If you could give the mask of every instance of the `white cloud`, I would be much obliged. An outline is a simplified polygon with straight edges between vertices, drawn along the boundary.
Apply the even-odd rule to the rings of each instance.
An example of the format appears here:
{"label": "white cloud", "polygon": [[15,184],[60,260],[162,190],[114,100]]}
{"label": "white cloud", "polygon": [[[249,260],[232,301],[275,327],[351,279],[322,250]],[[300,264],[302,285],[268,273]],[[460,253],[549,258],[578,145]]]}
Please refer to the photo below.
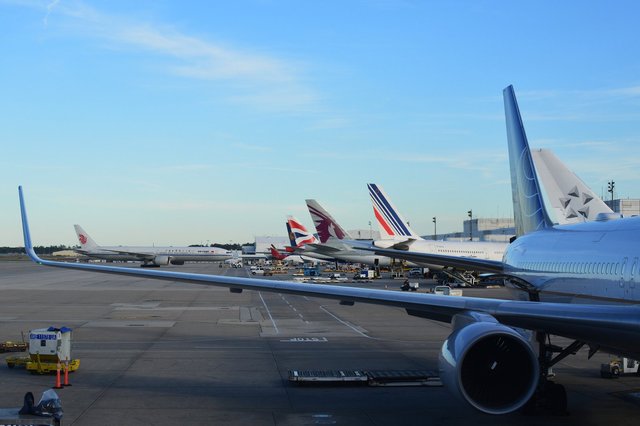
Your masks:
{"label": "white cloud", "polygon": [[312,106],[318,99],[316,92],[301,81],[302,65],[293,61],[266,54],[238,48],[211,40],[186,34],[170,25],[137,22],[128,17],[113,16],[99,11],[81,2],[62,3],[58,0],[54,0],[46,5],[32,2],[19,2],[14,4],[41,10],[45,13],[44,26],[53,32],[48,23],[55,13],[57,27],[78,35],[87,36],[112,43],[114,48],[134,49],[156,54],[170,61],[166,67],[167,71],[183,78],[225,82],[225,88],[231,91],[227,100],[265,109],[298,111],[302,108]]}

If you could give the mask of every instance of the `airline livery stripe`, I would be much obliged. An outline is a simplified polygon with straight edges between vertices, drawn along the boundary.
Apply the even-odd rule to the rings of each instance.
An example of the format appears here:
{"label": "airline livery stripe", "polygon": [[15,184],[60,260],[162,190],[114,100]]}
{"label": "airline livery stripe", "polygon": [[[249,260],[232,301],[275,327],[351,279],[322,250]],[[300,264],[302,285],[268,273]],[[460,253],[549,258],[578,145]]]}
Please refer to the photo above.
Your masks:
{"label": "airline livery stripe", "polygon": [[373,185],[370,185],[370,195],[376,199],[379,207],[385,215],[387,219],[398,232],[400,234],[406,236],[410,236],[411,234],[408,229],[404,224],[395,210],[391,206],[391,205],[374,183]]}
{"label": "airline livery stripe", "polygon": [[396,234],[404,235],[404,231],[398,225],[390,216],[388,210],[381,202],[379,198],[380,195],[377,189],[369,185],[370,196],[375,207],[376,205],[378,209],[384,216],[384,220],[386,221],[387,226],[390,226],[394,228]]}
{"label": "airline livery stripe", "polygon": [[405,236],[410,236],[411,234],[390,204],[375,184],[370,184],[369,187],[371,198],[385,216],[387,220],[396,230],[398,234]]}
{"label": "airline livery stripe", "polygon": [[383,228],[388,235],[390,235],[394,236],[395,234],[394,232],[384,220],[380,214],[377,208],[374,206],[373,208],[375,216],[378,221],[378,222]]}

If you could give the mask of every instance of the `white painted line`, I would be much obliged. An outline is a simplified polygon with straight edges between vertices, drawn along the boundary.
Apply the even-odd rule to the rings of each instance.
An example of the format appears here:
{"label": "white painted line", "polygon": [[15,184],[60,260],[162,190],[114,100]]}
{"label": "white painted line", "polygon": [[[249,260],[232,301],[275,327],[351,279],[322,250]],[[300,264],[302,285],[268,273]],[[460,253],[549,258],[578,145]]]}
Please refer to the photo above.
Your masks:
{"label": "white painted line", "polygon": [[366,338],[372,339],[373,338],[364,333],[359,330],[352,325],[338,317],[323,307],[325,306],[320,306],[320,310],[321,309],[342,324],[348,327],[357,333]]}
{"label": "white painted line", "polygon": [[279,331],[275,321],[272,316],[270,311],[261,293],[262,292],[258,292],[259,295],[265,308],[272,323],[274,327],[276,334],[279,334]]}

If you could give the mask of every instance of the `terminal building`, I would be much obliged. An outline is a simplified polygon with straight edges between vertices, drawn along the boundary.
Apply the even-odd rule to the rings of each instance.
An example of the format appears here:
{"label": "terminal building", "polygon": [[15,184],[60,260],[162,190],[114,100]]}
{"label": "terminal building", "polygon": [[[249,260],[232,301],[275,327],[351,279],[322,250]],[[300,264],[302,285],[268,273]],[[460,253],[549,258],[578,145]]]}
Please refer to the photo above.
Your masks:
{"label": "terminal building", "polygon": [[[469,220],[469,219],[463,221],[463,231],[459,232],[444,234],[440,234],[435,237],[439,240],[458,241],[467,241],[471,240],[475,241],[498,242],[509,242],[510,238],[515,235],[515,224],[513,218],[474,218]],[[423,236],[423,238],[432,240],[434,237],[433,235]]]}
{"label": "terminal building", "polygon": [[614,199],[610,200],[604,201],[614,212],[619,213],[624,217],[640,216],[640,199]]}

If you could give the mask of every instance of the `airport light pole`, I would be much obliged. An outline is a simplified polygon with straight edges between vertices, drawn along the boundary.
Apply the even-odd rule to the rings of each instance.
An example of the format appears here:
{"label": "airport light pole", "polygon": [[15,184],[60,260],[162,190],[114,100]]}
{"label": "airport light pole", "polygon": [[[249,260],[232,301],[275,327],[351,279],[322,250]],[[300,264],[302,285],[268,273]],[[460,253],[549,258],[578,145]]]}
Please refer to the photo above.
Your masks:
{"label": "airport light pole", "polygon": [[615,186],[615,182],[613,180],[608,182],[608,190],[607,190],[611,195],[611,208],[613,209],[614,190]]}
{"label": "airport light pole", "polygon": [[434,241],[437,240],[437,221],[436,217],[433,217],[432,219],[434,226]]}
{"label": "airport light pole", "polygon": [[470,210],[468,211],[469,223],[469,233],[470,237],[469,240],[472,241],[472,225],[473,215],[472,210]]}

